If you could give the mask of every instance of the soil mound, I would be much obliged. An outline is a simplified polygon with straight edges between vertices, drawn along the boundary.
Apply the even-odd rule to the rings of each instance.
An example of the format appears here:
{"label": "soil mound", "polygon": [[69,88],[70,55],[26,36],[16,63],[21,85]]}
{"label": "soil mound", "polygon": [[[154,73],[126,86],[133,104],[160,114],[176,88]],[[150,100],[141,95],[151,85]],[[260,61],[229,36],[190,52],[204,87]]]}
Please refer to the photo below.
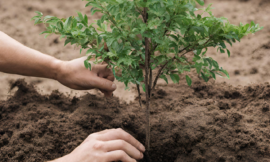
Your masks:
{"label": "soil mound", "polygon": [[[239,87],[235,87],[225,84],[209,84],[196,80],[192,87],[187,87],[184,82],[176,85],[163,86],[159,85],[157,90],[152,94],[151,123],[151,147],[150,156],[153,162],[164,162],[225,161],[270,161],[270,130],[269,126],[270,120],[269,102],[270,94],[270,87],[269,83]],[[144,112],[136,101],[130,104],[120,103],[118,98],[107,99],[88,94],[79,98],[69,98],[55,90],[51,95],[43,96],[38,94],[32,85],[26,84],[22,79],[12,83],[12,87],[18,87],[17,93],[7,100],[0,102],[0,161],[22,161],[29,162],[51,160],[69,153],[77,146],[91,133],[105,129],[120,127],[127,131],[144,143]]]}

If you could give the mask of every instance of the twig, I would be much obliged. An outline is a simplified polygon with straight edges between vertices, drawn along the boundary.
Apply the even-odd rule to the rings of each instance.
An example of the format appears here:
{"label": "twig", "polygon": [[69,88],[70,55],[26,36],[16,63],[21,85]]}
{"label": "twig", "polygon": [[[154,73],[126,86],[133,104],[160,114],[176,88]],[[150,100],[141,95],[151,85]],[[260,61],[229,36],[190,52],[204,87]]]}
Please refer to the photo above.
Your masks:
{"label": "twig", "polygon": [[140,10],[140,9],[134,1],[135,7],[138,11],[139,11],[142,16],[143,16],[143,11]]}
{"label": "twig", "polygon": [[151,97],[152,83],[152,79],[153,75],[152,74],[152,69],[150,65],[150,69],[149,67],[150,71],[149,79],[150,77],[149,82],[149,99]]}
{"label": "twig", "polygon": [[171,60],[168,61],[160,68],[156,77],[154,81],[152,89],[154,89],[161,74],[163,69],[164,69],[169,62]]}
{"label": "twig", "polygon": [[139,101],[140,106],[142,109],[142,105],[141,96],[139,84],[136,84],[138,93]]}
{"label": "twig", "polygon": [[[159,78],[162,73],[163,70],[171,60],[169,60],[165,62],[161,67],[158,72],[156,77],[155,78],[152,88],[153,89],[155,89],[155,87]],[[189,44],[188,46],[178,52],[180,53],[184,51],[191,46]],[[172,60],[173,60],[177,57],[173,57]],[[183,54],[183,55],[189,52],[191,51],[189,51]]]}

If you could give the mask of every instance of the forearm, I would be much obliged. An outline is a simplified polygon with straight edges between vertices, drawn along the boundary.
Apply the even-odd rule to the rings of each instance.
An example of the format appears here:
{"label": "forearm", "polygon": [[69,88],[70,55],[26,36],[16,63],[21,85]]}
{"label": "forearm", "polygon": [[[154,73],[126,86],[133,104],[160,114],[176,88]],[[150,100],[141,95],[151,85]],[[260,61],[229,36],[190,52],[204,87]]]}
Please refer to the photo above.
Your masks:
{"label": "forearm", "polygon": [[31,76],[49,78],[55,79],[57,75],[57,72],[61,63],[61,61],[55,58],[32,49],[25,46],[13,39],[4,33],[0,31],[0,71],[7,73]]}

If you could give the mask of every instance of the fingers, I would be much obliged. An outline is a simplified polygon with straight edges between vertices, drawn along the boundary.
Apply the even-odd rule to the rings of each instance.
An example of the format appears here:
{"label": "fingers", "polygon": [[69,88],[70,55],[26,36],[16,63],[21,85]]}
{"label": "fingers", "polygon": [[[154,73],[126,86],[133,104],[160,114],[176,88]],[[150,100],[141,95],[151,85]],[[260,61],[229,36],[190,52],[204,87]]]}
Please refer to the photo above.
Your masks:
{"label": "fingers", "polygon": [[107,161],[119,161],[119,160],[123,162],[136,162],[136,160],[131,158],[131,157],[128,156],[125,152],[121,150],[119,150],[115,151],[107,152],[105,156],[106,156]]}
{"label": "fingers", "polygon": [[123,140],[130,144],[142,152],[143,152],[145,151],[145,147],[138,141],[132,136],[126,132],[121,129],[115,129],[117,130],[110,131],[103,134],[98,137],[99,140],[104,141],[119,140]]}
{"label": "fingers", "polygon": [[100,68],[97,75],[102,78],[104,78],[108,79],[112,81],[114,81],[115,77],[114,79],[114,75],[111,69],[107,68],[107,65],[100,65],[99,64]]}
{"label": "fingers", "polygon": [[114,75],[112,74],[113,75],[109,75],[105,78],[111,81],[114,81],[115,79]]}
{"label": "fingers", "polygon": [[116,85],[111,81],[107,79],[99,77],[95,77],[91,79],[93,79],[93,86],[104,91],[110,92],[111,90],[111,92],[115,90],[116,89]]}
{"label": "fingers", "polygon": [[109,152],[117,150],[123,150],[125,152],[131,157],[138,160],[143,158],[143,155],[140,151],[130,144],[123,140],[114,140],[112,141],[108,141],[104,143],[105,151]]}

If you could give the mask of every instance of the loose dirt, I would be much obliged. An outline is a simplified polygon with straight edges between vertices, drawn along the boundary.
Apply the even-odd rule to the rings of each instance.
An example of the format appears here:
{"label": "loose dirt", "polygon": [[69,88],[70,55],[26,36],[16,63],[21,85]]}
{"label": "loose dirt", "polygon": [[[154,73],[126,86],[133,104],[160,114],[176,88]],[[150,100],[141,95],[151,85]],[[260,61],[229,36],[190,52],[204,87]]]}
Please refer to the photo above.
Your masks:
{"label": "loose dirt", "polygon": [[[185,83],[167,86],[159,85],[157,90],[152,94],[151,123],[151,148],[150,155],[153,162],[172,162],[215,161],[270,161],[270,131],[269,127],[270,119],[269,105],[270,87],[269,83],[253,85],[242,87],[234,87],[227,84],[217,84],[205,83],[193,77],[195,81],[192,87],[187,87]],[[50,95],[44,96],[39,94],[32,85],[28,85],[21,79],[12,84],[18,88],[14,96],[0,103],[0,161],[25,161],[29,162],[51,160],[69,153],[76,147],[91,133],[111,128],[123,128],[143,143],[145,138],[144,119],[144,112],[136,101],[130,104],[120,103],[117,97],[107,99],[88,94],[78,98],[69,98],[57,91],[53,91]]]}

